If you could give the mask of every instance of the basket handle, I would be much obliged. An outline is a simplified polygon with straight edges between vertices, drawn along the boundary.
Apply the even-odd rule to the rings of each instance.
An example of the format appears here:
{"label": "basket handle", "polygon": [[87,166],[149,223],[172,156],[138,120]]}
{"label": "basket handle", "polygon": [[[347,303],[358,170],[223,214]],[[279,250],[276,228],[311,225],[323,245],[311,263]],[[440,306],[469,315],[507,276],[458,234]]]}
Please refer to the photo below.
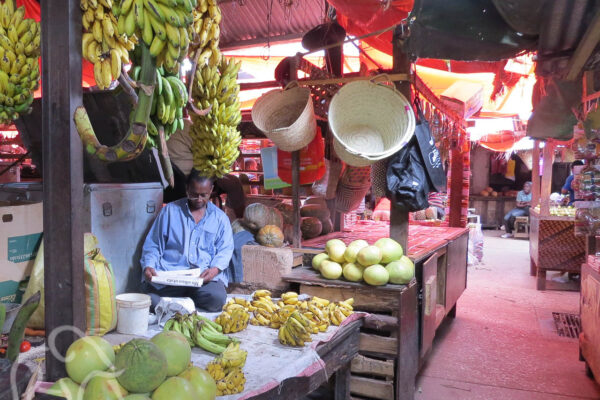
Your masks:
{"label": "basket handle", "polygon": [[285,91],[286,90],[294,88],[299,87],[299,84],[297,80],[292,80],[294,81],[291,81],[285,86],[283,90]]}

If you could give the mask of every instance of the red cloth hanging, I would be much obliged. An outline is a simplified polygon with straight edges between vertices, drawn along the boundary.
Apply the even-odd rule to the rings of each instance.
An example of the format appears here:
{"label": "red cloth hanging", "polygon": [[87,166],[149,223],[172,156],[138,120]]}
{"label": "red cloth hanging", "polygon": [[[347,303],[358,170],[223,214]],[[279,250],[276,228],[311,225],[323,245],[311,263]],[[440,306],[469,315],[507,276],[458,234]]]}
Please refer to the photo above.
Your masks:
{"label": "red cloth hanging", "polygon": [[479,140],[479,144],[484,147],[490,150],[498,152],[505,152],[511,149],[514,145],[517,142],[525,136],[524,132],[522,133],[517,133],[513,131],[508,130],[504,130],[496,133],[485,135]]}
{"label": "red cloth hanging", "polygon": [[[390,27],[398,24],[407,17],[413,6],[414,0],[393,0],[388,3],[377,0],[329,0],[330,5],[335,8],[338,16],[338,21],[346,30],[350,34],[356,36],[360,36]],[[382,34],[364,39],[364,41],[375,48],[388,54],[392,54],[392,31],[388,31]]]}
{"label": "red cloth hanging", "polygon": [[[39,3],[35,0],[16,0],[16,6],[18,7],[25,6],[25,18],[32,18],[37,22],[41,22],[41,8]],[[93,64],[87,61],[82,59],[82,87],[89,87],[97,85],[94,78]],[[42,95],[41,83],[40,86],[35,92],[34,97],[39,99]],[[40,70],[40,83],[41,81],[41,73],[42,69],[41,60],[41,56],[39,60]]]}

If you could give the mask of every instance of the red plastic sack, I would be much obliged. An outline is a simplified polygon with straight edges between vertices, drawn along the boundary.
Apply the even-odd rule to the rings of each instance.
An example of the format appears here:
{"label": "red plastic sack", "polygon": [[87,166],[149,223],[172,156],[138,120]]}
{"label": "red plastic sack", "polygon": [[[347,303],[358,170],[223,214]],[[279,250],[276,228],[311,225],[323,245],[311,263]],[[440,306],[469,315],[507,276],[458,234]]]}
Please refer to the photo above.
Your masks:
{"label": "red plastic sack", "polygon": [[[319,126],[317,132],[312,142],[300,150],[300,185],[310,184],[322,178],[326,172],[326,168],[324,154],[325,147]],[[277,152],[278,174],[279,178],[285,182],[291,184],[292,182],[292,164],[291,153],[278,149]]]}

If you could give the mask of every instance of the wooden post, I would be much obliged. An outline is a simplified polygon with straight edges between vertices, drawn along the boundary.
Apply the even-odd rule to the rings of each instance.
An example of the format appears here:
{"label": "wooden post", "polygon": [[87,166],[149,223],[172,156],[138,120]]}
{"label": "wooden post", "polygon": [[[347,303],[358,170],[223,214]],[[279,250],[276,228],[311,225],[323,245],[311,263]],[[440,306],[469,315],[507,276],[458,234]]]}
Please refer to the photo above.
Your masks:
{"label": "wooden post", "polygon": [[[299,189],[300,183],[299,175],[300,173],[300,150],[291,152],[292,162],[292,192],[293,214],[293,245],[296,249],[301,247],[301,229],[300,206]],[[295,57],[290,60],[290,81],[298,80],[297,79],[298,58]]]}
{"label": "wooden post", "polygon": [[[390,237],[400,243],[405,250],[405,253],[408,252],[409,213],[399,209],[392,204],[390,212]],[[403,40],[403,31],[399,24],[394,31],[393,40],[393,73],[410,73],[410,61],[407,55],[402,48]],[[401,81],[395,83],[397,89],[406,97],[409,102],[412,100],[410,81]]]}
{"label": "wooden post", "polygon": [[460,148],[451,149],[450,177],[451,181],[449,201],[449,227],[462,227],[461,221],[462,199],[463,173],[463,155]]}
{"label": "wooden post", "polygon": [[[82,145],[73,121],[74,108],[82,104],[81,67],[82,13],[78,2],[66,0],[41,1],[41,19],[43,95],[42,106],[44,222],[44,247],[45,323],[47,336],[55,329],[62,326],[73,326],[85,331],[85,311],[83,269],[83,154]],[[46,380],[53,381],[66,375],[64,366],[49,349],[46,354]],[[69,345],[78,337],[70,330],[58,335],[54,344],[55,350],[64,355]]]}
{"label": "wooden post", "polygon": [[539,204],[540,198],[540,178],[539,163],[540,155],[539,140],[534,140],[533,151],[532,160],[533,158],[532,171],[532,197],[531,206],[535,207]]}
{"label": "wooden post", "polygon": [[550,212],[549,212],[551,188],[552,180],[552,167],[554,160],[554,145],[551,141],[546,141],[545,146],[543,152],[543,168],[541,181],[540,198],[540,216],[548,216]]}

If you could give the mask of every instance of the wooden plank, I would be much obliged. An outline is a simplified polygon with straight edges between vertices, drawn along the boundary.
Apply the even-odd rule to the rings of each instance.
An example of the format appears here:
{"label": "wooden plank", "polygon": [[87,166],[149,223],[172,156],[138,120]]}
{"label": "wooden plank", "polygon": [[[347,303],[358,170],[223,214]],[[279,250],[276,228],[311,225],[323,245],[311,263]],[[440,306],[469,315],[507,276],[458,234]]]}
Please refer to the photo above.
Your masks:
{"label": "wooden plank", "polygon": [[399,307],[399,294],[381,293],[368,289],[329,287],[324,287],[312,285],[300,284],[300,293],[319,297],[326,298],[332,301],[341,301],[350,298],[354,298],[354,309],[362,311],[378,312],[387,311],[391,312]]}
{"label": "wooden plank", "polygon": [[403,211],[392,205],[390,212],[390,238],[395,240],[402,245],[403,250],[408,248],[408,246],[409,212]]}
{"label": "wooden plank", "polygon": [[397,338],[381,336],[373,334],[360,333],[360,337],[359,348],[360,352],[364,352],[372,354],[377,354],[386,355],[390,356],[397,357],[397,348],[398,340]]}
{"label": "wooden plank", "polygon": [[366,328],[378,330],[383,331],[394,331],[398,329],[398,320],[396,317],[392,316],[376,314],[371,313],[364,318],[364,322],[363,326]]}
{"label": "wooden plank", "polygon": [[462,227],[461,222],[462,198],[463,172],[463,157],[460,149],[451,149],[451,163],[450,167],[451,181],[449,204],[449,227]]}
{"label": "wooden plank", "polygon": [[569,62],[568,67],[568,72],[566,76],[566,80],[574,81],[579,75],[583,67],[594,50],[596,46],[600,41],[600,9],[595,14],[586,31]]}
{"label": "wooden plank", "polygon": [[387,381],[383,381],[361,377],[356,376],[352,376],[350,380],[350,392],[356,395],[378,399],[385,400],[394,400],[394,387],[392,382]]}
{"label": "wooden plank", "polygon": [[[41,3],[41,20],[43,93],[42,106],[44,225],[44,260],[45,270],[44,279],[46,308],[45,323],[47,335],[59,326],[72,326],[85,330],[85,308],[80,305],[84,297],[83,260],[83,232],[81,222],[83,218],[83,154],[82,145],[72,118],[75,108],[82,104],[81,73],[81,41],[82,35],[81,10],[77,2],[64,0]],[[53,356],[55,350],[60,354],[65,354],[67,348],[78,336],[71,331],[66,331],[57,337],[54,346],[49,346],[46,355],[46,379],[53,381],[66,375],[63,363]]]}
{"label": "wooden plank", "polygon": [[540,200],[540,176],[539,163],[540,155],[539,140],[534,140],[533,149],[533,153],[532,157],[533,161],[532,170],[532,196],[531,207],[534,207],[538,205]]}
{"label": "wooden plank", "polygon": [[349,397],[350,393],[350,381],[351,377],[350,372],[350,367],[349,363],[345,363],[335,374],[334,393],[334,400],[345,400]]}
{"label": "wooden plank", "polygon": [[395,383],[397,399],[401,400],[414,398],[416,376],[419,369],[419,334],[418,301],[417,297],[418,289],[417,285],[410,285],[408,290],[402,293],[399,316],[399,334],[397,344],[397,353],[399,362],[396,363],[396,379]]}
{"label": "wooden plank", "polygon": [[543,167],[541,183],[540,198],[540,216],[544,217],[549,215],[550,199],[552,179],[552,165],[554,161],[554,144],[550,141],[546,141],[545,146],[543,150]]}
{"label": "wooden plank", "polygon": [[293,196],[292,200],[293,206],[293,246],[297,248],[301,246],[301,221],[300,210],[299,187],[299,179],[300,157],[300,152],[295,150],[292,154],[292,186]]}
{"label": "wooden plank", "polygon": [[388,378],[393,378],[395,374],[394,364],[394,360],[387,360],[385,361],[367,357],[359,354],[352,360],[351,367],[351,372],[357,374],[364,374],[378,376]]}

